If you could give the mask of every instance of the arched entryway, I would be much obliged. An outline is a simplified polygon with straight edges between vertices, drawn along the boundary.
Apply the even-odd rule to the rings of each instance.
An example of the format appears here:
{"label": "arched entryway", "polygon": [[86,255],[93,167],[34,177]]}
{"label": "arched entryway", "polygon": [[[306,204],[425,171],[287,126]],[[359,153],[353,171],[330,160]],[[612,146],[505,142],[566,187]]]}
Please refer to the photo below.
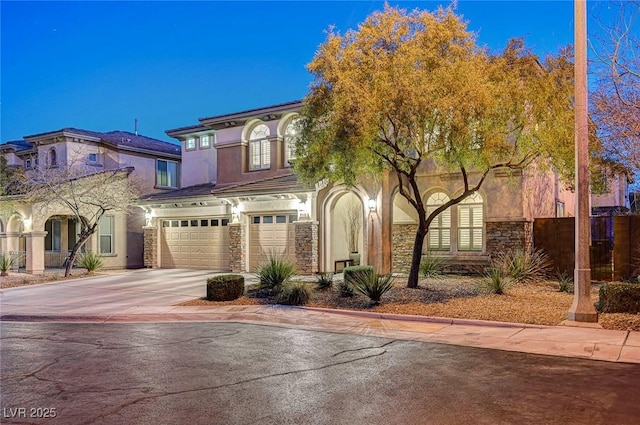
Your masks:
{"label": "arched entryway", "polygon": [[364,236],[367,235],[367,226],[365,210],[364,193],[356,188],[349,190],[343,187],[333,189],[324,202],[323,227],[323,270],[328,271],[339,271],[345,266],[349,264],[348,260],[363,264],[367,264],[367,249]]}

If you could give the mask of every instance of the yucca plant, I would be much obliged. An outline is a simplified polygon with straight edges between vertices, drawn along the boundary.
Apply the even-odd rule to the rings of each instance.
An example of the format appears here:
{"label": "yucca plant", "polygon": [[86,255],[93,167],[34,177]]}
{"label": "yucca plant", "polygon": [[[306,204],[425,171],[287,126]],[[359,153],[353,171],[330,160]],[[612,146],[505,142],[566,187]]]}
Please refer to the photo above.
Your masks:
{"label": "yucca plant", "polygon": [[500,268],[503,274],[510,277],[514,283],[531,282],[543,279],[548,276],[551,262],[546,254],[538,249],[532,252],[528,252],[521,250],[515,250],[504,253],[500,253],[493,262],[492,266]]}
{"label": "yucca plant", "polygon": [[506,275],[505,277],[503,270],[497,267],[491,267],[482,280],[482,284],[487,291],[492,294],[503,295],[506,291],[507,287],[512,283]]}
{"label": "yucca plant", "polygon": [[559,270],[557,274],[558,284],[558,290],[561,292],[573,292],[573,278],[569,273],[563,272],[559,272]]}
{"label": "yucca plant", "polygon": [[83,268],[87,269],[88,273],[92,273],[100,269],[104,266],[104,261],[101,256],[93,252],[89,251],[88,252],[82,253],[77,257],[77,265]]}
{"label": "yucca plant", "polygon": [[303,282],[290,282],[283,285],[278,295],[277,301],[281,304],[292,305],[303,305],[307,304],[311,296],[311,292],[307,285]]}
{"label": "yucca plant", "polygon": [[381,297],[393,287],[393,278],[392,274],[380,275],[373,271],[367,271],[369,272],[358,273],[353,276],[353,286],[354,290],[368,297],[374,305],[379,305]]}
{"label": "yucca plant", "polygon": [[328,272],[318,273],[316,284],[316,290],[321,290],[321,291],[330,289],[332,287],[333,283],[333,273]]}
{"label": "yucca plant", "polygon": [[295,268],[294,264],[286,259],[283,255],[271,252],[267,256],[266,260],[259,268],[255,274],[258,278],[260,288],[272,292],[278,292],[282,285],[288,282],[295,273]]}
{"label": "yucca plant", "polygon": [[7,276],[10,269],[11,270],[15,265],[15,258],[13,258],[9,255],[5,254],[1,254],[3,255],[0,255],[0,276]]}
{"label": "yucca plant", "polygon": [[424,278],[436,278],[441,276],[446,265],[446,260],[442,258],[431,255],[431,253],[427,253],[427,255],[423,257],[420,266],[420,270]]}
{"label": "yucca plant", "polygon": [[338,290],[339,296],[345,298],[354,296],[354,288],[352,284],[345,280],[340,280],[338,283]]}

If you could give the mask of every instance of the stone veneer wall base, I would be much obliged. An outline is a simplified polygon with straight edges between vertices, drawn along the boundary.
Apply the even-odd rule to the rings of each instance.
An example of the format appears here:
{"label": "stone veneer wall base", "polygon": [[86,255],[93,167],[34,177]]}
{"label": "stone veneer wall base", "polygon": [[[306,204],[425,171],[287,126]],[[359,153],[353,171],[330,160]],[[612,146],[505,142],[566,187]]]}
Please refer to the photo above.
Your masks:
{"label": "stone veneer wall base", "polygon": [[298,274],[308,275],[318,272],[318,239],[319,223],[312,221],[300,221],[294,223],[295,233],[295,255],[296,269]]}
{"label": "stone veneer wall base", "polygon": [[143,261],[144,267],[149,268],[153,268],[157,267],[158,263],[158,248],[157,227],[143,227],[143,236],[144,240],[143,245]]}

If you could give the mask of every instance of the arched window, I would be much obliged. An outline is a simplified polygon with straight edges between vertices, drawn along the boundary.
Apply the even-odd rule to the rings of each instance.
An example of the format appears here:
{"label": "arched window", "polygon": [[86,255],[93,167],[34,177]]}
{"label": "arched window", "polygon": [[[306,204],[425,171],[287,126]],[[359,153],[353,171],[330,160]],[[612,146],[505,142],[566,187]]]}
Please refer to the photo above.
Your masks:
{"label": "arched window", "polygon": [[298,127],[300,122],[300,118],[292,118],[285,128],[284,135],[285,164],[291,165],[291,161],[295,159],[295,144],[299,133],[299,129]]}
{"label": "arched window", "polygon": [[267,125],[263,124],[257,124],[251,131],[249,139],[249,168],[253,170],[258,169],[266,169],[270,168],[270,159],[271,155],[270,150],[270,141],[268,138],[270,135],[270,131]]}
{"label": "arched window", "polygon": [[[451,247],[451,209],[449,208],[437,215],[430,225],[429,229],[427,246],[429,250],[442,251],[450,251]],[[445,193],[437,192],[430,195],[426,202],[427,212],[428,216],[440,206],[449,201],[449,197]]]}
{"label": "arched window", "polygon": [[458,206],[458,251],[481,251],[483,248],[483,197],[477,192],[462,201]]}
{"label": "arched window", "polygon": [[49,167],[56,167],[58,166],[57,157],[57,153],[55,149],[56,148],[51,148],[48,153],[48,163]]}

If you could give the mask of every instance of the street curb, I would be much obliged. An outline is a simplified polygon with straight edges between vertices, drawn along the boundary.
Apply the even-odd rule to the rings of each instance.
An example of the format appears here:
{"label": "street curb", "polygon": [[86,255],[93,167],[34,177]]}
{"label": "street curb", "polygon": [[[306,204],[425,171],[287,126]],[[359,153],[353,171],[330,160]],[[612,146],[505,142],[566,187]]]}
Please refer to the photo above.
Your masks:
{"label": "street curb", "polygon": [[349,316],[368,318],[374,318],[386,320],[395,320],[421,322],[455,325],[485,326],[511,328],[527,328],[544,329],[554,327],[554,326],[539,325],[508,322],[502,322],[481,320],[452,318],[428,316],[410,315],[387,313],[378,313],[354,310],[332,309],[315,307],[293,306],[289,308],[312,311],[323,312],[329,314],[337,314]]}

